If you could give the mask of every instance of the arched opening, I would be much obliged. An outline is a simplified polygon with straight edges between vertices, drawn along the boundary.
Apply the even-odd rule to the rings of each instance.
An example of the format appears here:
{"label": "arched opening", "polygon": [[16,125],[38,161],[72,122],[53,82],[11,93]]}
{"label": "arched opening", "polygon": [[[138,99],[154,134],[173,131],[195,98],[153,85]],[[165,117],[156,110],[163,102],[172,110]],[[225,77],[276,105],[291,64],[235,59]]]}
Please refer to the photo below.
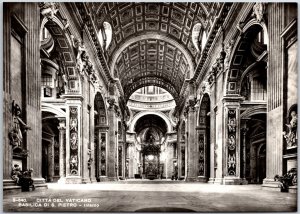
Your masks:
{"label": "arched opening", "polygon": [[[138,152],[139,162],[141,165],[139,171],[141,174],[141,176],[147,179],[155,179],[164,177],[164,170],[167,160],[163,160],[162,153],[166,152],[164,149],[166,145],[165,144],[166,135],[167,131],[167,125],[164,120],[160,117],[156,115],[148,114],[138,119],[135,126],[135,131],[137,135],[140,140],[139,144],[141,149]],[[173,160],[173,156],[168,158]]]}
{"label": "arched opening", "polygon": [[246,100],[266,100],[267,86],[267,67],[268,56],[267,49],[267,35],[265,31],[262,26],[255,24],[247,28],[240,40],[239,40],[235,46],[235,49],[230,61],[230,69],[228,69],[227,78],[227,82],[226,87],[224,91],[228,94],[239,94],[245,97]]}
{"label": "arched opening", "polygon": [[69,88],[73,91],[80,91],[78,75],[75,69],[76,59],[72,45],[72,42],[68,36],[61,27],[60,21],[56,17],[56,19],[45,21],[44,19],[42,22],[42,26],[40,36],[41,48],[40,46],[41,60],[41,98],[46,101],[52,99],[59,99],[64,94],[68,93]]}
{"label": "arched opening", "polygon": [[241,86],[241,95],[248,101],[266,101],[267,99],[267,78],[266,63],[255,63],[254,66],[248,69],[244,73],[242,77]]}
{"label": "arched opening", "polygon": [[107,176],[107,135],[108,131],[107,120],[105,104],[101,94],[98,92],[95,97],[94,102],[94,124],[95,126],[94,131],[94,135],[95,167],[95,174],[97,181],[102,181],[103,179],[104,181]]}
{"label": "arched opening", "polygon": [[[225,90],[228,95],[238,94],[244,98],[240,105],[241,124],[240,137],[233,135],[234,140],[239,144],[240,148],[239,160],[240,166],[241,177],[251,183],[262,183],[262,182],[266,175],[266,162],[265,149],[260,148],[266,148],[266,119],[267,97],[267,68],[268,54],[267,50],[268,41],[266,29],[262,25],[250,22],[244,26],[243,35],[235,45],[235,49],[230,62],[230,68],[227,74],[227,82]],[[230,143],[230,134],[229,137],[228,135]]]}
{"label": "arched opening", "polygon": [[200,181],[205,181],[205,183],[210,176],[210,99],[208,95],[209,94],[204,94],[201,101],[199,113],[199,120],[197,128],[198,144],[198,162],[197,167],[198,177]]}
{"label": "arched opening", "polygon": [[60,176],[60,153],[59,136],[59,132],[58,128],[59,124],[59,120],[57,119],[56,115],[51,112],[43,111],[42,114],[42,170],[42,176],[45,180],[47,182],[56,182],[59,180]]}
{"label": "arched opening", "polygon": [[183,120],[181,126],[179,140],[180,138],[180,148],[179,165],[179,175],[180,179],[183,179],[185,177],[186,173],[185,174],[186,168],[186,146],[185,142],[186,138],[186,124],[185,120]]}
{"label": "arched opening", "polygon": [[249,183],[262,183],[264,178],[266,177],[266,113],[257,113],[259,114],[254,114],[249,117],[246,123],[245,127],[249,127],[245,130],[242,130],[242,141],[245,140],[246,148],[246,155],[245,159],[246,161],[245,170],[246,176],[245,176]]}

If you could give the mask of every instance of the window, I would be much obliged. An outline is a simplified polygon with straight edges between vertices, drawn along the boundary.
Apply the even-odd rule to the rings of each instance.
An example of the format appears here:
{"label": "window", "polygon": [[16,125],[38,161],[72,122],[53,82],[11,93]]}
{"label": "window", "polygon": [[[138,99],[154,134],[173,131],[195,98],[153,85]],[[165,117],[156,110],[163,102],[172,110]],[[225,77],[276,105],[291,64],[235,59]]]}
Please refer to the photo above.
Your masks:
{"label": "window", "polygon": [[201,50],[202,52],[206,44],[207,40],[207,36],[205,31],[203,31],[201,43]]}
{"label": "window", "polygon": [[201,38],[199,38],[201,34],[201,25],[202,24],[198,23],[193,27],[192,34],[192,41],[197,51],[198,52],[199,52],[201,48],[199,42]]}
{"label": "window", "polygon": [[253,79],[251,83],[251,93],[251,100],[266,100],[266,95],[267,97],[266,90],[266,80],[260,76],[255,76],[257,77],[253,77]]}
{"label": "window", "polygon": [[100,44],[104,50],[107,50],[112,40],[112,29],[111,25],[107,22],[104,22],[103,25],[103,29],[100,29],[98,35],[98,39],[99,37]]}
{"label": "window", "polygon": [[48,87],[46,86],[51,87],[53,87],[53,82],[52,75],[48,74],[43,74],[42,77],[42,84],[41,82],[42,86],[46,87],[44,86]]}

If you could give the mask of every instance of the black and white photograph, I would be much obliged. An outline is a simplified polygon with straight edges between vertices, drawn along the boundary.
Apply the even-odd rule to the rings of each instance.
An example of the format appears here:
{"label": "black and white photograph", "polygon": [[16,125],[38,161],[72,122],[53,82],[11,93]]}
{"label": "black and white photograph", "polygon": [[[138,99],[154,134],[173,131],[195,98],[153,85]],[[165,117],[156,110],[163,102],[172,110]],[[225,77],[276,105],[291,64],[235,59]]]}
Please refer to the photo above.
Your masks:
{"label": "black and white photograph", "polygon": [[2,58],[1,80],[2,86],[2,178],[3,190],[2,211],[6,213],[94,212],[116,213],[149,212],[154,213],[193,212],[202,213],[297,212],[298,93],[298,2],[207,2],[199,1],[177,2],[150,1],[140,2],[87,2],[25,2],[1,2]]}

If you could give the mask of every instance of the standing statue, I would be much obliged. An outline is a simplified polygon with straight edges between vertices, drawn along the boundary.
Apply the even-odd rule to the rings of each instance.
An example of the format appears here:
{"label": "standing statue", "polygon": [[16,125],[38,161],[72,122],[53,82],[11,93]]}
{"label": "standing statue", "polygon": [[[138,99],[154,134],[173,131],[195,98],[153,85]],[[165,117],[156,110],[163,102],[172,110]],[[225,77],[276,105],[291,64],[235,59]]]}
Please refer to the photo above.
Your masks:
{"label": "standing statue", "polygon": [[27,130],[31,130],[31,129],[21,118],[21,109],[18,104],[15,104],[13,100],[12,108],[13,116],[13,125],[12,129],[9,133],[10,142],[13,146],[13,150],[14,149],[18,147],[22,147],[23,139],[23,132],[24,134]]}
{"label": "standing statue", "polygon": [[253,17],[254,15],[256,19],[259,23],[260,22],[263,20],[263,16],[265,11],[265,8],[264,3],[258,2],[253,6]]}
{"label": "standing statue", "polygon": [[287,134],[284,130],[283,134],[285,138],[287,143],[287,147],[289,147],[296,146],[297,144],[297,113],[294,111],[292,111],[291,114],[291,119],[289,124],[286,124],[289,130]]}
{"label": "standing statue", "polygon": [[57,13],[59,9],[59,5],[58,3],[48,2],[44,2],[39,4],[41,14],[49,19],[53,19],[56,14]]}
{"label": "standing statue", "polygon": [[66,71],[64,60],[63,54],[60,51],[56,60],[59,66],[59,69],[57,73],[58,79],[58,83],[59,91],[60,95],[61,93],[65,93],[67,92],[69,87],[68,85],[68,81],[69,77],[67,72]]}
{"label": "standing statue", "polygon": [[76,52],[75,51],[76,57],[76,67],[80,75],[83,75],[84,73],[83,71],[84,67],[83,60],[85,60],[86,56],[85,47],[83,41],[80,41],[80,40],[73,37],[72,36],[73,47],[75,48]]}

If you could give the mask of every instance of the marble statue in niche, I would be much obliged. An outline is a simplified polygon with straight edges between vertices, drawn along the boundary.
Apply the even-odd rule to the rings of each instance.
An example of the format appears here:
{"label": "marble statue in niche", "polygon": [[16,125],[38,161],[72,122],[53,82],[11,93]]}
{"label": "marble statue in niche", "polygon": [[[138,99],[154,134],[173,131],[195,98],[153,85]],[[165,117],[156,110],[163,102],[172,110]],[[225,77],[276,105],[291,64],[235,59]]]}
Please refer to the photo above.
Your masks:
{"label": "marble statue in niche", "polygon": [[290,117],[291,119],[289,124],[286,124],[286,125],[288,128],[288,132],[284,131],[283,134],[284,138],[285,137],[287,144],[287,148],[297,146],[297,137],[298,139],[297,132],[297,113],[294,111],[292,111],[290,115]]}
{"label": "marble statue in niche", "polygon": [[22,113],[20,106],[13,101],[12,107],[13,121],[13,125],[12,129],[9,133],[10,142],[13,147],[13,149],[18,148],[16,147],[22,148],[23,144],[23,134],[28,131],[26,130],[31,130],[31,129],[21,118],[21,111]]}

